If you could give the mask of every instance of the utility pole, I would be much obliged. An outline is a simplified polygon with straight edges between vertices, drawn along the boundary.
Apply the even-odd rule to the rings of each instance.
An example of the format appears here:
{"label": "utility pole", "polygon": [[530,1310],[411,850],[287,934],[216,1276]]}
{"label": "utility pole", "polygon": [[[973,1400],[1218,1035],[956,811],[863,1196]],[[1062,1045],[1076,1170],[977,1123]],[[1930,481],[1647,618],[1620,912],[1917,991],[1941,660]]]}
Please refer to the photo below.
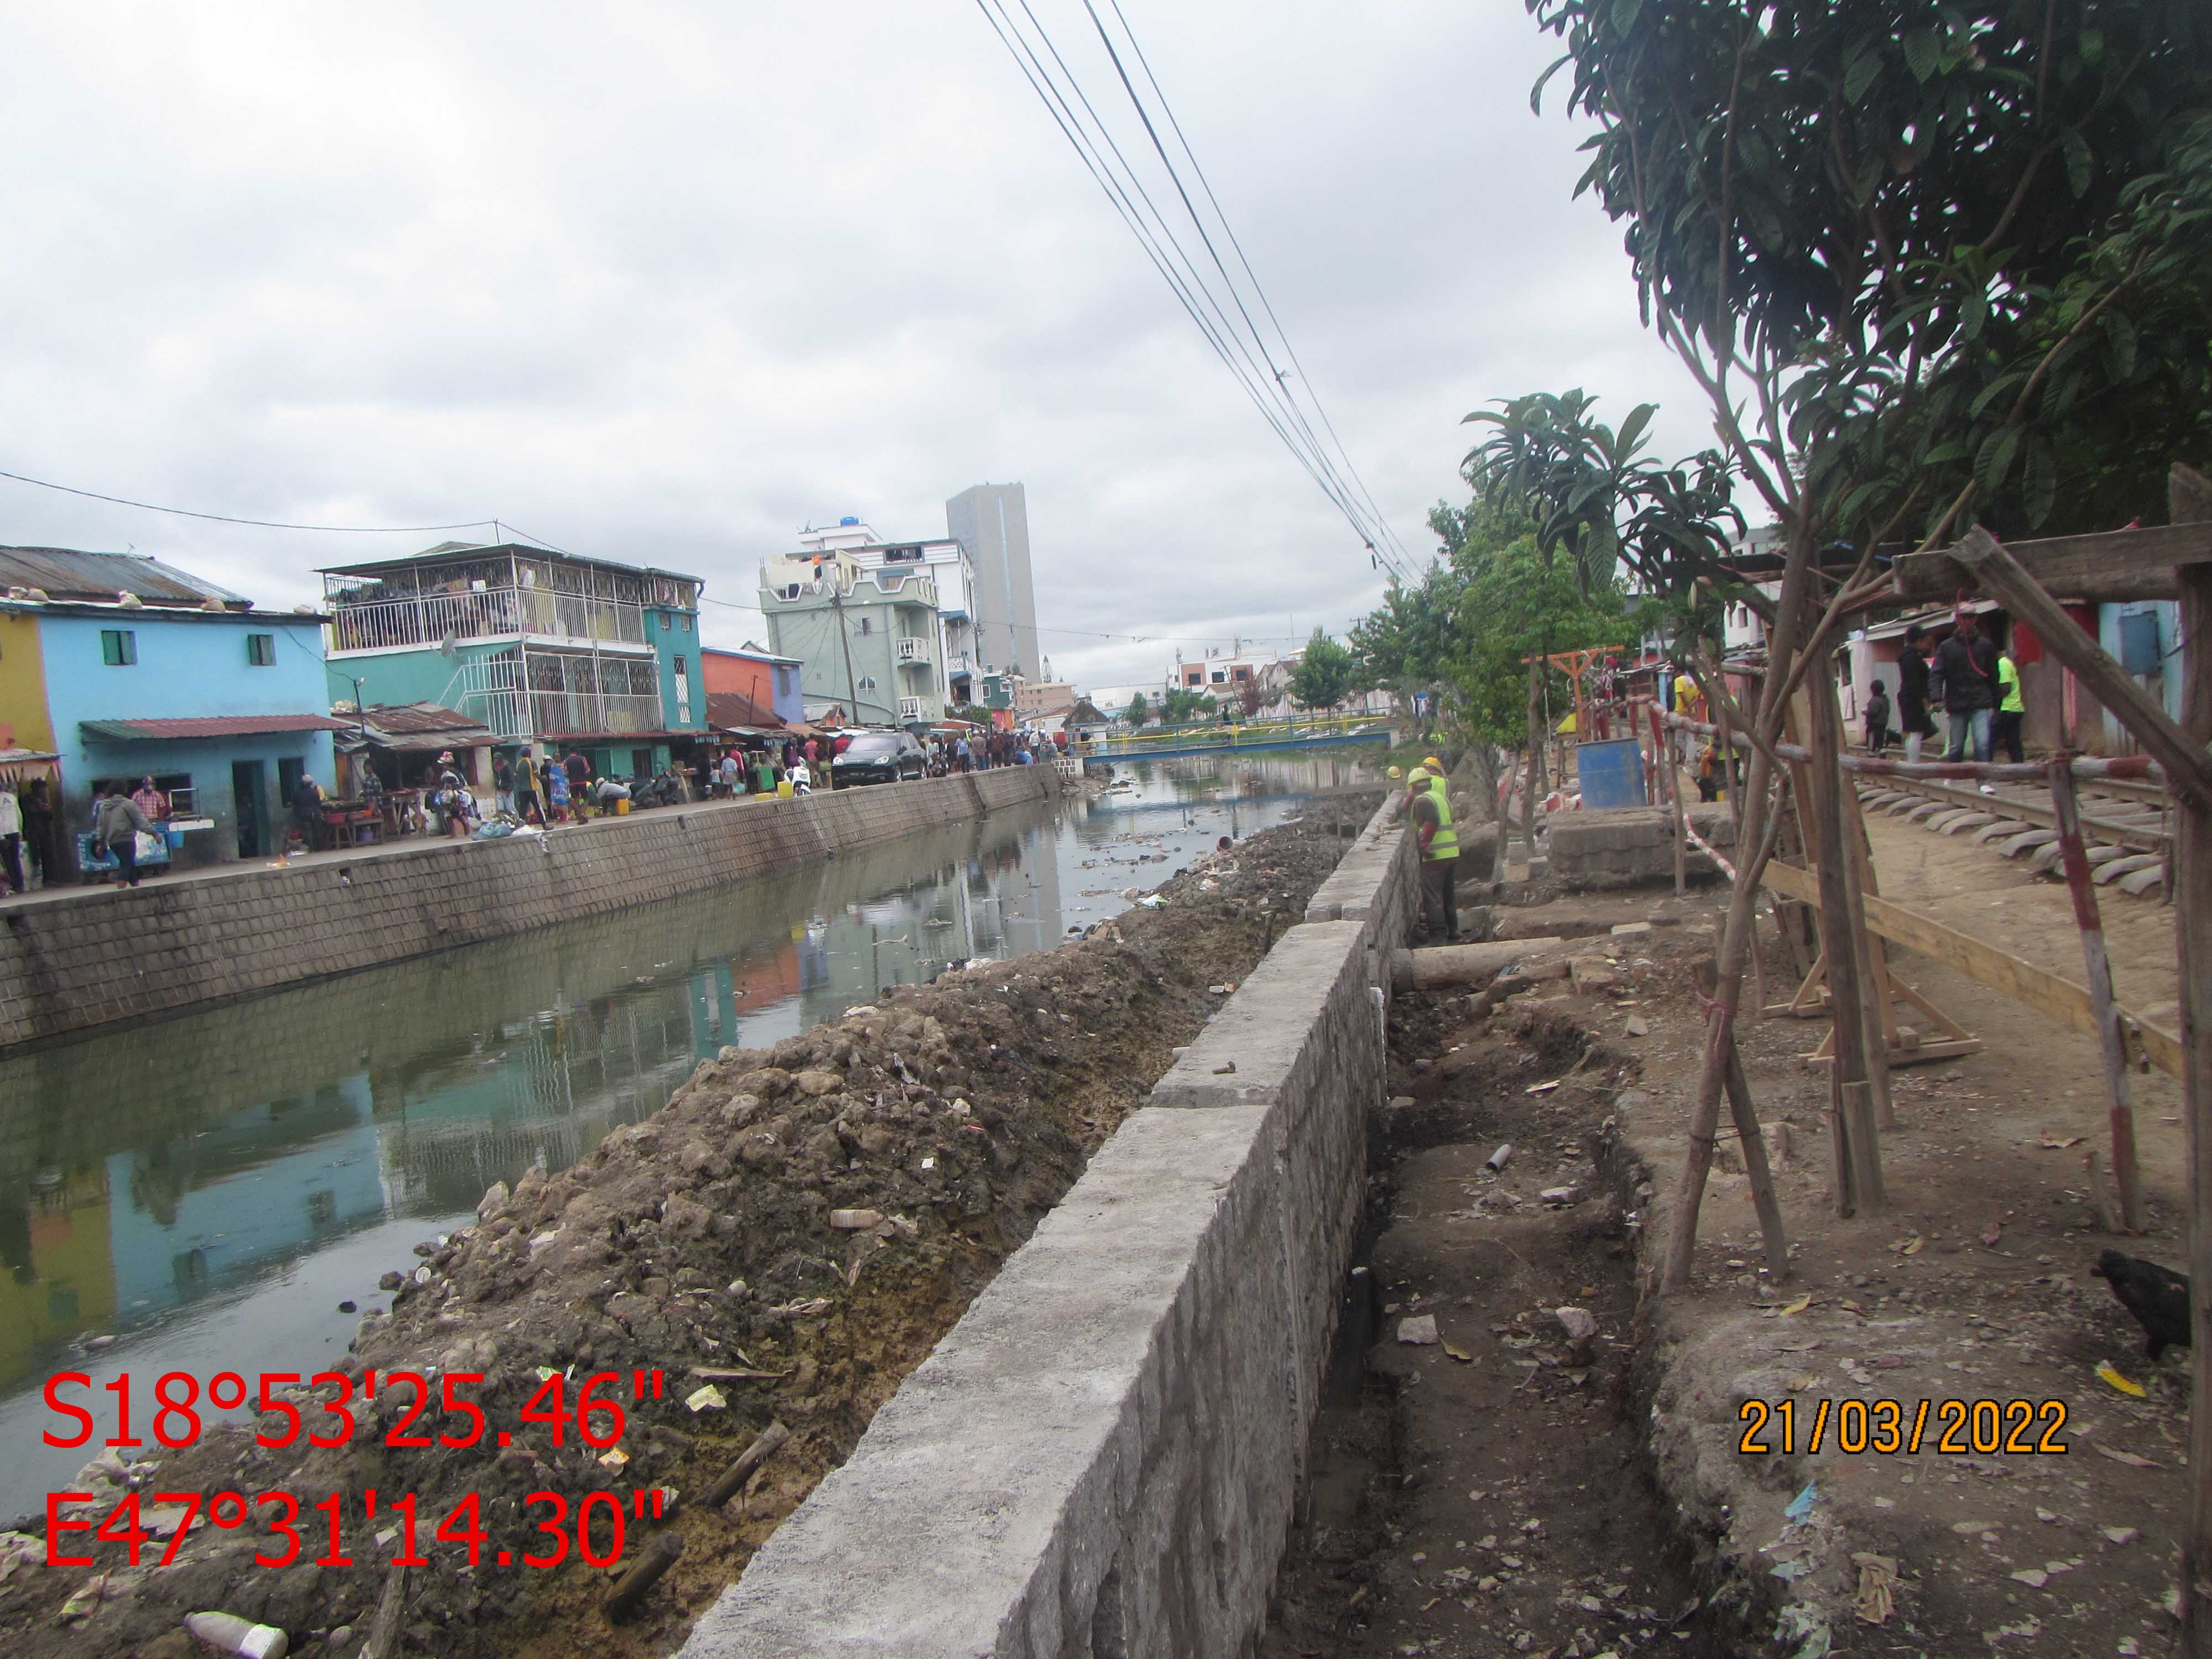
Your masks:
{"label": "utility pole", "polygon": [[848,703],[852,717],[857,721],[860,710],[856,681],[851,658],[847,628],[844,618],[842,593],[836,586],[834,570],[831,576],[831,596],[835,622],[844,660],[848,685]]}

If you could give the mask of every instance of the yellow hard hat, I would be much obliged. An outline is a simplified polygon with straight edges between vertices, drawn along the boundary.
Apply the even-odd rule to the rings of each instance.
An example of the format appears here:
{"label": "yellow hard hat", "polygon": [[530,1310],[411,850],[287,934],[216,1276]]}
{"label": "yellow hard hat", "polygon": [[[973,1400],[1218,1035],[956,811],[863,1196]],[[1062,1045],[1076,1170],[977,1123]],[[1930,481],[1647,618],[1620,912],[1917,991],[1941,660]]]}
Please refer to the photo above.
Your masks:
{"label": "yellow hard hat", "polygon": [[1419,788],[1424,787],[1429,782],[1431,775],[1423,767],[1417,766],[1410,770],[1406,776],[1406,781],[1409,787]]}
{"label": "yellow hard hat", "polygon": [[1432,775],[1440,775],[1444,772],[1443,765],[1438,758],[1432,756],[1425,758],[1423,764]]}
{"label": "yellow hard hat", "polygon": [[1388,769],[1388,776],[1394,781],[1401,780],[1403,775],[1401,768],[1394,764]]}

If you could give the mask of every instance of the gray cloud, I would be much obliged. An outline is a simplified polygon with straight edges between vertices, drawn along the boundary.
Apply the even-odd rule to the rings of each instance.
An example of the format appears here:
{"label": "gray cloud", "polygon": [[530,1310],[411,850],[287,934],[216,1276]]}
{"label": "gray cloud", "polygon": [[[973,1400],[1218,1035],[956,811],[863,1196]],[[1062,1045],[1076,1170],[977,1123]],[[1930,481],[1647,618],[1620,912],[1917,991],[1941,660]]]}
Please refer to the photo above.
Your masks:
{"label": "gray cloud", "polygon": [[[76,484],[218,512],[331,522],[429,523],[497,514],[564,546],[696,570],[718,599],[750,602],[757,564],[805,521],[853,511],[892,535],[942,534],[942,499],[972,482],[1021,477],[1029,486],[1041,618],[1056,670],[1100,684],[1156,676],[1173,651],[1097,635],[1275,635],[1344,625],[1382,590],[1356,538],[1273,437],[1170,297],[971,6],[853,0],[833,7],[398,5],[360,11],[88,4],[22,11],[0,78],[0,190],[12,239],[0,273],[0,465]],[[1492,397],[1584,384],[1615,409],[1662,397],[1662,447],[1697,447],[1705,428],[1687,383],[1638,324],[1616,230],[1571,194],[1577,132],[1528,113],[1526,88],[1551,53],[1517,5],[1387,0],[1355,9],[1317,0],[1122,3],[1353,458],[1407,546],[1425,554],[1427,506],[1459,490],[1460,416]],[[154,550],[276,605],[313,598],[314,565],[407,549],[430,538],[313,536],[171,520],[0,483],[0,538]],[[1079,6],[1036,3],[1103,109],[1114,89]],[[734,643],[758,618],[711,606],[708,636]]]}

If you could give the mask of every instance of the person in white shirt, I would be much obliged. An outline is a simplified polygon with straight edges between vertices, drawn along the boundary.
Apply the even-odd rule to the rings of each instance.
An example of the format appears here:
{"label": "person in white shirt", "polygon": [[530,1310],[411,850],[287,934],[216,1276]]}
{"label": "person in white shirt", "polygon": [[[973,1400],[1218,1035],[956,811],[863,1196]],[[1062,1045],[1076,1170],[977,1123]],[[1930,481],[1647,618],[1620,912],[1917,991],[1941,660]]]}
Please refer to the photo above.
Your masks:
{"label": "person in white shirt", "polygon": [[19,895],[27,890],[23,866],[22,816],[20,799],[14,787],[0,783],[0,869],[3,869],[9,892]]}

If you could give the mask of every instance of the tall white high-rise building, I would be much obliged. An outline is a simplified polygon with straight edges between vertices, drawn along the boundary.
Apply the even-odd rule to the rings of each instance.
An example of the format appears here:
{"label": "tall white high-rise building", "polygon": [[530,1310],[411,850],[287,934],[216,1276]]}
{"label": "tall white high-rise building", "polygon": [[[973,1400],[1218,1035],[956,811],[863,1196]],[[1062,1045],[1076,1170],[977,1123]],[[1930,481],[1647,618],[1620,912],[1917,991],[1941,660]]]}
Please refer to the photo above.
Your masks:
{"label": "tall white high-rise building", "polygon": [[975,485],[946,501],[948,532],[967,554],[975,575],[975,637],[982,672],[1036,678],[1041,672],[1043,655],[1037,632],[1024,484]]}

